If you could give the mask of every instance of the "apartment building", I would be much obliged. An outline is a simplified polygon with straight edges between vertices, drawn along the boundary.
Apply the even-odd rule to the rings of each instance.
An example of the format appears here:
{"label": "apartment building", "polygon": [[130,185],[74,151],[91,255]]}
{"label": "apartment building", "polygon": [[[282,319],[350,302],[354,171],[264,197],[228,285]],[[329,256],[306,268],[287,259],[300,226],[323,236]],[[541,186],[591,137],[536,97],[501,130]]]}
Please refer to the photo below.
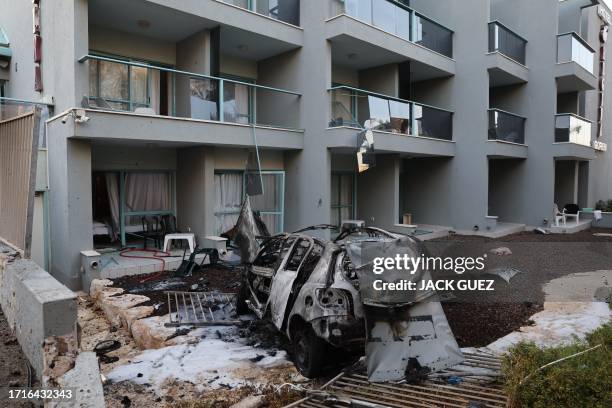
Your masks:
{"label": "apartment building", "polygon": [[[45,181],[40,189],[38,247],[50,272],[73,289],[81,287],[80,252],[94,248],[101,236],[120,246],[129,245],[131,234],[144,228],[142,217],[174,214],[180,230],[192,230],[200,239],[223,232],[235,221],[248,181],[248,169],[261,165],[265,193],[252,201],[272,232],[349,219],[362,219],[368,224],[410,233],[414,228],[403,224],[403,213],[412,214],[412,224],[480,233],[552,226],[554,203],[593,207],[596,200],[612,198],[612,162],[605,146],[611,130],[612,96],[603,94],[603,78],[611,75],[609,64],[600,64],[610,11],[596,0],[233,0],[46,0],[22,1],[0,0],[0,86],[5,106],[38,103],[52,110],[40,146],[39,177]],[[377,166],[358,174],[356,153],[363,127],[373,119],[382,124],[373,132]]]}

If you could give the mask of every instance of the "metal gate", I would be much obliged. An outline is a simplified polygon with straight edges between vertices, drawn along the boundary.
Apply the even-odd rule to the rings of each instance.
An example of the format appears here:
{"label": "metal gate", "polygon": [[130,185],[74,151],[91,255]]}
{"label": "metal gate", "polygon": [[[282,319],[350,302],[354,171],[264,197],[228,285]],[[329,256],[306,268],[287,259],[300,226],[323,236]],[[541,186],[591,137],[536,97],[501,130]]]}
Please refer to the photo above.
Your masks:
{"label": "metal gate", "polygon": [[0,238],[23,252],[24,257],[30,257],[36,175],[40,113],[40,107],[34,107],[32,112],[20,115],[10,119],[0,121]]}

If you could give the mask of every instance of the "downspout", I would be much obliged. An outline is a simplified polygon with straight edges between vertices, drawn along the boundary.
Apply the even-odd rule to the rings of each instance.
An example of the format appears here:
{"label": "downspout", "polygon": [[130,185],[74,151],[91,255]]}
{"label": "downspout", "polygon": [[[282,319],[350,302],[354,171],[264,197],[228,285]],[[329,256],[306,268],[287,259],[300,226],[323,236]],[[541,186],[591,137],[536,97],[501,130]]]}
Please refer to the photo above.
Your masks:
{"label": "downspout", "polygon": [[600,36],[599,69],[598,94],[598,117],[597,122],[598,126],[597,133],[597,140],[601,139],[603,135],[603,119],[604,101],[605,79],[606,57],[606,45],[609,27],[609,21],[603,17],[601,10],[599,14],[602,22],[600,30]]}

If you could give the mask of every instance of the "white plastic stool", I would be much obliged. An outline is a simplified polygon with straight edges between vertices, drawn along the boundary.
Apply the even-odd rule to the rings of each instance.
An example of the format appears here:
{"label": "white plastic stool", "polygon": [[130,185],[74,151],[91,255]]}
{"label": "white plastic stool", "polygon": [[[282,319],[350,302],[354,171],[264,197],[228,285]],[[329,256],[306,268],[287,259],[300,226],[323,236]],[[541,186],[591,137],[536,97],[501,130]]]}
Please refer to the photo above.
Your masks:
{"label": "white plastic stool", "polygon": [[170,241],[175,240],[185,240],[188,242],[190,253],[193,253],[195,249],[195,233],[174,233],[172,234],[168,234],[164,236],[164,241],[163,252],[167,252]]}

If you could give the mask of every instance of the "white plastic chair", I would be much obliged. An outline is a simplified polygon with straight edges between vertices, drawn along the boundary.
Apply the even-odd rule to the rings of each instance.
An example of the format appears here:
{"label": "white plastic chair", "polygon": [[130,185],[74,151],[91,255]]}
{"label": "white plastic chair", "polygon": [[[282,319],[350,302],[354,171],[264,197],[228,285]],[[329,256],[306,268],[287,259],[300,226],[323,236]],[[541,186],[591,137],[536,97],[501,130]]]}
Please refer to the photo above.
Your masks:
{"label": "white plastic chair", "polygon": [[566,216],[565,212],[560,212],[558,206],[555,202],[553,209],[554,216],[555,222],[555,226],[559,227],[559,221],[562,221],[564,228],[566,225]]}

